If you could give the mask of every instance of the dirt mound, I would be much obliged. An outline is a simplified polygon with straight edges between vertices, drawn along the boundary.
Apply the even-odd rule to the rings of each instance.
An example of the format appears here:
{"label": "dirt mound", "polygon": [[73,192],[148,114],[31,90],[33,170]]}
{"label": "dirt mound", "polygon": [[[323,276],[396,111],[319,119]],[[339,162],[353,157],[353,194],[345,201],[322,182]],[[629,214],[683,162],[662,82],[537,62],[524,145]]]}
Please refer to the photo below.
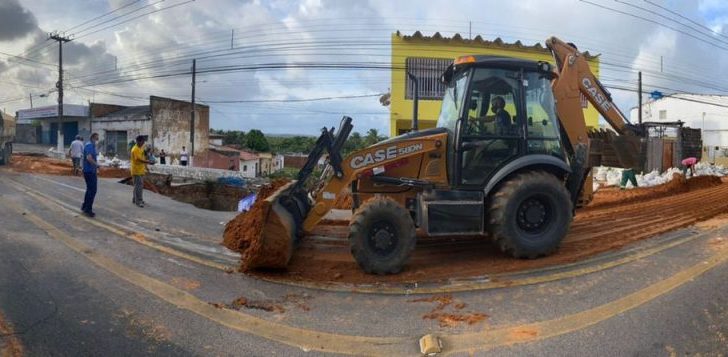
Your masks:
{"label": "dirt mound", "polygon": [[258,192],[256,201],[251,209],[238,215],[234,219],[227,223],[224,231],[222,244],[229,249],[241,253],[241,271],[246,271],[250,269],[253,261],[257,259],[260,254],[263,243],[261,238],[264,225],[270,209],[270,205],[265,199],[275,192],[275,191],[289,182],[285,180],[277,180],[268,185],[263,186]]}
{"label": "dirt mound", "polygon": [[618,188],[605,188],[600,190],[595,193],[594,198],[590,204],[583,209],[588,210],[595,208],[604,208],[619,205],[626,203],[649,200],[706,188],[715,187],[722,183],[721,178],[716,176],[699,176],[687,179],[681,174],[675,173],[672,180],[664,184],[651,187],[643,187],[626,190],[622,190]]}
{"label": "dirt mound", "polygon": [[[39,174],[66,176],[73,176],[71,159],[63,160],[55,159],[39,155],[13,154],[10,165],[8,167],[11,171]],[[129,176],[129,170],[125,169],[106,167],[101,167],[99,173],[99,177],[110,178],[123,178]]]}

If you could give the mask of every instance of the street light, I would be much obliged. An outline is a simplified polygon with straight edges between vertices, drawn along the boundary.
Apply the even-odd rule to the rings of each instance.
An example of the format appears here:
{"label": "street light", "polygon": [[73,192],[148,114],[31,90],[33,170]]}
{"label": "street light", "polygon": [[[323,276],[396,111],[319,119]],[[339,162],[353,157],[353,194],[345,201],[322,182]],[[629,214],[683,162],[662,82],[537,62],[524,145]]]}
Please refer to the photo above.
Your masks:
{"label": "street light", "polygon": [[[32,102],[33,94],[31,93],[29,93],[30,103],[30,107],[32,110],[33,106],[33,100]],[[41,94],[36,97],[39,97],[44,98],[48,96],[47,94]]]}

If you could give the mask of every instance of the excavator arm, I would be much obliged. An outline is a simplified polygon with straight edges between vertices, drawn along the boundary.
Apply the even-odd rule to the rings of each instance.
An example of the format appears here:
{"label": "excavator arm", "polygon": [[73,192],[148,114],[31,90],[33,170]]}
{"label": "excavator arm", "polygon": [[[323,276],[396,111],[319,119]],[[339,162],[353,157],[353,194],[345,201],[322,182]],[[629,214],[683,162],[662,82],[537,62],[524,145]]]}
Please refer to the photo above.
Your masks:
{"label": "excavator arm", "polygon": [[[590,170],[593,166],[604,164],[611,166],[640,169],[642,148],[641,139],[643,132],[639,126],[632,125],[615,104],[610,94],[592,72],[585,56],[572,44],[566,43],[555,37],[550,37],[545,44],[550,49],[557,66],[557,73],[552,82],[552,89],[556,103],[556,107],[562,127],[568,138],[568,148],[572,155],[572,175],[567,182],[567,187],[572,194],[576,204],[590,202],[592,192]],[[581,101],[582,95],[592,104],[618,135],[603,131],[599,131],[595,128],[587,128]],[[590,139],[590,129],[592,134]]]}
{"label": "excavator arm", "polygon": [[551,51],[558,68],[558,77],[551,83],[559,112],[563,124],[572,143],[584,142],[587,135],[583,111],[580,104],[580,95],[584,95],[619,135],[640,134],[614,103],[610,94],[592,72],[584,55],[579,52],[575,46],[564,42],[554,36],[546,40],[546,45]]}

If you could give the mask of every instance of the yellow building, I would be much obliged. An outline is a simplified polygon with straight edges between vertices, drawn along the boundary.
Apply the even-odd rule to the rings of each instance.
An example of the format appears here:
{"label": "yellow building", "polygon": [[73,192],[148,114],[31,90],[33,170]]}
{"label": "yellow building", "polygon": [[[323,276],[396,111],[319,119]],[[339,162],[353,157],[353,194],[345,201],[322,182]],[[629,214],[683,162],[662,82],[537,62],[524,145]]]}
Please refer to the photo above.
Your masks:
{"label": "yellow building", "polygon": [[[432,36],[423,36],[419,31],[410,36],[403,35],[398,31],[392,35],[391,50],[392,73],[391,79],[390,136],[396,136],[411,130],[413,111],[413,82],[408,79],[406,74],[408,71],[417,77],[419,90],[418,116],[420,129],[434,128],[439,114],[444,87],[438,79],[455,58],[465,55],[487,55],[513,57],[537,61],[547,61],[555,65],[551,52],[540,44],[525,46],[518,41],[512,44],[504,43],[499,37],[493,41],[487,41],[478,36],[471,40],[463,38],[457,34],[451,38],[442,37],[438,32]],[[582,102],[584,107],[587,126],[598,128],[599,113],[583,98]],[[599,73],[599,58],[585,53],[589,61],[592,72],[598,77]]]}

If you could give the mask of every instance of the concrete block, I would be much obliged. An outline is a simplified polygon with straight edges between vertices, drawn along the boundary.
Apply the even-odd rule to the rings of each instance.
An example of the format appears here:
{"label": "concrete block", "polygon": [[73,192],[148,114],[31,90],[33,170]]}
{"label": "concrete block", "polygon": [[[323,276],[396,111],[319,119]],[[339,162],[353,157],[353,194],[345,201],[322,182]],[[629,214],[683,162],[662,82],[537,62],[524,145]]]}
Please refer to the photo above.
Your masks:
{"label": "concrete block", "polygon": [[442,343],[440,339],[436,336],[431,334],[429,334],[422,337],[419,341],[421,353],[424,355],[433,355],[442,352]]}

